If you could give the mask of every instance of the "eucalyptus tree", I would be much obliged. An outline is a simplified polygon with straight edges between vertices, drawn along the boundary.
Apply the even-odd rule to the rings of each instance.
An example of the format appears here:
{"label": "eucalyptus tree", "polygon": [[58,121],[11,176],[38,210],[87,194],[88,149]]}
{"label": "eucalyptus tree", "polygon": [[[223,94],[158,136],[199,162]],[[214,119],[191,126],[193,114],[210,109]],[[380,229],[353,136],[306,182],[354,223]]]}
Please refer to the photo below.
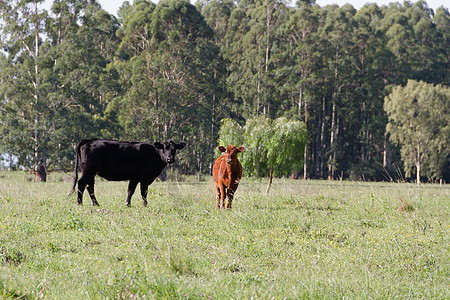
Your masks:
{"label": "eucalyptus tree", "polygon": [[15,124],[9,128],[2,126],[8,132],[8,136],[15,135],[9,146],[18,157],[20,165],[30,167],[43,160],[55,169],[66,169],[74,157],[72,145],[81,138],[100,135],[102,130],[108,130],[109,120],[105,120],[103,113],[106,107],[107,95],[116,89],[113,85],[114,72],[107,71],[107,62],[112,59],[114,51],[114,33],[119,25],[113,17],[105,12],[96,1],[68,0],[55,2],[50,13],[40,8],[43,1],[15,1],[1,2],[2,18],[2,47],[7,54],[4,59],[1,77],[2,100],[5,104],[4,119]]}
{"label": "eucalyptus tree", "polygon": [[386,97],[384,106],[389,118],[389,122],[387,125],[387,130],[393,142],[399,144],[401,148],[401,155],[407,177],[411,175],[415,169],[417,184],[420,184],[421,175],[425,175],[431,178],[437,179],[442,178],[444,166],[448,167],[450,138],[450,126],[448,121],[450,118],[450,88],[446,86],[428,84],[422,81],[409,80],[406,86],[396,86],[390,94]]}
{"label": "eucalyptus tree", "polygon": [[439,65],[435,66],[440,75],[439,77],[440,79],[435,83],[442,83],[443,85],[450,86],[450,74],[449,70],[450,64],[450,47],[447,46],[450,44],[450,16],[449,9],[442,6],[437,9],[433,19],[433,24],[435,24],[435,29],[437,32],[437,37],[432,47],[436,49],[438,58],[439,62],[440,61]]}
{"label": "eucalyptus tree", "polygon": [[[216,0],[210,1],[198,1],[196,5],[199,8],[207,23],[214,32],[214,42],[219,52],[216,58],[214,77],[216,81],[211,101],[212,106],[211,125],[211,131],[210,136],[212,137],[210,147],[213,154],[216,146],[215,142],[218,135],[219,125],[219,120],[231,116],[233,110],[236,111],[239,104],[226,87],[226,79],[229,74],[227,67],[230,62],[223,57],[226,57],[227,45],[226,35],[227,35],[230,16],[233,10],[236,6],[233,1],[229,0],[222,1]],[[212,170],[213,161],[210,161],[210,169]]]}
{"label": "eucalyptus tree", "polygon": [[311,92],[307,87],[311,80],[310,76],[314,69],[315,60],[314,55],[317,50],[317,44],[320,43],[318,34],[319,22],[318,6],[313,6],[304,2],[299,2],[299,6],[291,13],[289,19],[285,22],[278,33],[286,38],[283,42],[284,49],[278,53],[277,59],[282,60],[282,68],[279,68],[283,80],[290,82],[295,86],[289,85],[284,87],[287,93],[286,98],[292,101],[286,109],[294,110],[294,113],[302,117],[307,120],[306,112],[307,110],[307,104],[304,96]]}
{"label": "eucalyptus tree", "polygon": [[227,34],[229,20],[232,12],[236,8],[236,4],[231,0],[219,1],[221,0],[208,0],[206,1],[198,1],[197,6],[200,10],[206,21],[209,25],[214,31],[215,38],[218,45],[222,46],[226,46],[226,42],[225,37]]}
{"label": "eucalyptus tree", "polygon": [[[290,10],[292,11],[289,18],[281,27],[278,33],[283,38],[278,47],[282,49],[274,56],[274,60],[278,62],[275,70],[278,82],[282,82],[285,84],[278,86],[281,91],[280,96],[284,104],[281,107],[284,111],[283,115],[288,115],[293,118],[303,120],[308,127],[308,105],[311,101],[312,96],[317,92],[312,88],[314,80],[314,71],[320,68],[318,62],[320,60],[317,54],[321,43],[318,32],[319,32],[320,7],[308,1],[297,1],[297,8]],[[303,176],[307,179],[308,169],[307,149],[310,143],[305,143],[304,156]],[[324,129],[324,126],[319,126],[320,129]]]}
{"label": "eucalyptus tree", "polygon": [[[116,63],[125,89],[122,98],[116,104],[120,112],[120,120],[125,129],[125,137],[136,139],[165,140],[170,138],[188,140],[191,153],[184,161],[185,167],[191,170],[202,169],[204,162],[212,160],[211,143],[212,137],[211,126],[214,107],[213,97],[217,97],[216,88],[219,74],[217,74],[219,50],[214,41],[214,32],[197,9],[187,1],[181,0],[161,1],[156,5],[144,0],[122,8],[120,12],[123,22],[123,28],[118,32],[122,40],[120,48],[122,60]],[[143,10],[147,13],[138,13]]]}
{"label": "eucalyptus tree", "polygon": [[122,26],[117,31],[117,35],[121,41],[118,48],[119,52],[119,59],[112,64],[118,71],[120,78],[120,83],[123,88],[122,93],[115,98],[109,105],[108,110],[118,112],[119,121],[123,129],[121,133],[121,138],[131,140],[138,140],[142,139],[159,140],[161,136],[158,134],[161,115],[159,107],[157,91],[155,87],[157,83],[158,73],[155,65],[152,60],[154,56],[151,46],[151,41],[152,37],[151,26],[152,15],[156,5],[149,1],[139,1],[131,5],[127,2],[121,7],[118,13]]}
{"label": "eucalyptus tree", "polygon": [[[2,146],[14,152],[18,157],[21,164],[27,167],[36,166],[41,159],[46,159],[47,142],[51,134],[47,127],[51,126],[51,120],[46,117],[52,112],[48,100],[49,86],[46,79],[49,75],[44,66],[42,49],[48,46],[45,42],[45,23],[48,13],[41,8],[42,0],[29,1],[17,0],[14,1],[0,1],[0,11],[1,47],[6,55],[3,60],[2,71],[0,75],[1,93],[4,105],[3,113],[8,120],[7,124],[3,124],[3,131],[8,131],[9,136],[14,135],[16,139],[10,140],[11,144]],[[7,127],[13,125],[11,129]]]}
{"label": "eucalyptus tree", "polygon": [[392,54],[391,68],[389,78],[390,83],[397,85],[406,84],[407,79],[424,80],[428,82],[440,82],[442,77],[442,63],[446,63],[442,51],[449,47],[440,48],[438,45],[441,39],[436,29],[436,25],[433,19],[433,11],[427,5],[425,1],[422,0],[415,3],[405,2],[401,5],[392,3],[389,7],[382,7],[385,15],[378,29],[385,33],[387,47]]}
{"label": "eucalyptus tree", "polygon": [[[442,82],[443,77],[448,76],[443,74],[442,66],[448,62],[448,47],[439,48],[439,45],[442,38],[436,29],[436,25],[433,19],[434,12],[427,4],[424,0],[420,0],[411,5],[406,6],[405,12],[407,15],[408,23],[412,30],[411,47],[407,47],[408,59],[410,65],[411,73],[408,78],[417,80],[421,80],[432,83],[438,83]],[[446,51],[447,57],[443,56]]]}
{"label": "eucalyptus tree", "polygon": [[276,94],[277,83],[273,81],[273,63],[272,58],[278,41],[276,33],[288,15],[288,8],[283,1],[274,0],[241,1],[232,12],[228,22],[229,30],[226,36],[228,49],[223,56],[230,61],[229,69],[230,75],[227,80],[227,85],[234,95],[239,98],[243,105],[242,109],[244,117],[250,117],[254,115],[267,114],[271,116],[276,116],[279,104]]}
{"label": "eucalyptus tree", "polygon": [[326,6],[326,17],[321,34],[322,38],[328,41],[328,45],[325,50],[328,58],[328,74],[330,74],[328,81],[331,88],[331,119],[329,143],[330,147],[328,157],[328,178],[333,180],[336,176],[336,172],[339,168],[338,163],[342,161],[342,148],[339,141],[344,135],[345,121],[346,123],[345,112],[346,93],[349,89],[350,83],[347,76],[350,72],[351,68],[351,62],[349,50],[353,47],[351,38],[354,30],[354,22],[353,17],[356,11],[351,5],[348,4],[343,7],[331,6]]}
{"label": "eucalyptus tree", "polygon": [[349,145],[345,150],[345,155],[341,158],[353,172],[358,173],[362,166],[371,164],[375,167],[382,164],[383,153],[385,149],[384,140],[384,125],[387,121],[383,107],[385,83],[383,79],[382,67],[388,63],[385,58],[386,49],[382,40],[382,34],[376,29],[382,18],[381,9],[375,4],[368,4],[359,10],[354,17],[354,28],[348,55],[350,67],[346,75],[349,82],[344,101],[346,126],[344,143]]}
{"label": "eucalyptus tree", "polygon": [[73,145],[83,138],[97,137],[112,138],[117,137],[118,126],[114,112],[107,110],[108,104],[120,90],[117,81],[117,72],[107,65],[112,62],[118,43],[115,33],[119,27],[119,23],[114,16],[104,11],[96,1],[68,0],[68,1],[56,1],[52,7],[53,17],[48,20],[47,30],[50,42],[52,46],[48,53],[49,63],[53,74],[51,79],[52,91],[49,95],[49,100],[53,103],[55,112],[55,119],[53,123],[55,127],[55,132],[52,136],[53,149],[58,149],[56,158],[60,167],[65,169],[69,167],[73,159]]}

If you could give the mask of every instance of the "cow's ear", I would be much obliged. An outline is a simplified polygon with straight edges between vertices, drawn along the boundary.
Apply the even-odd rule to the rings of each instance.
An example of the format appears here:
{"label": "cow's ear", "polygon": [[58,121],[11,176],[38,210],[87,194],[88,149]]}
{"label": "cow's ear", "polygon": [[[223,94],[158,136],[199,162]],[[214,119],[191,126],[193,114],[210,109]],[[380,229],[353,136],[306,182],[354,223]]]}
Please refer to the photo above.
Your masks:
{"label": "cow's ear", "polygon": [[220,152],[225,152],[226,150],[226,148],[222,146],[219,146],[218,148]]}
{"label": "cow's ear", "polygon": [[185,142],[181,142],[175,145],[176,149],[183,149],[186,145],[186,143]]}
{"label": "cow's ear", "polygon": [[154,144],[155,148],[160,149],[164,149],[164,145],[159,142],[154,142]]}
{"label": "cow's ear", "polygon": [[244,146],[241,146],[236,149],[240,152],[243,152],[245,148]]}

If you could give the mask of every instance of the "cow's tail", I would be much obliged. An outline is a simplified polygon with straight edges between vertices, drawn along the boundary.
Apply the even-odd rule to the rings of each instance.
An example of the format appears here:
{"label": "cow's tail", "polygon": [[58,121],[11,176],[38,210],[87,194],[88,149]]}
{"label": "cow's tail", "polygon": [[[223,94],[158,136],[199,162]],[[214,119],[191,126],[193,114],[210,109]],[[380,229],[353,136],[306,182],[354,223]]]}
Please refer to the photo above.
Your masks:
{"label": "cow's tail", "polygon": [[80,150],[81,146],[85,144],[89,140],[84,140],[79,143],[78,143],[76,147],[75,160],[75,171],[73,183],[72,189],[69,194],[68,196],[72,195],[74,193],[78,179],[78,170],[79,162],[81,157],[80,154]]}

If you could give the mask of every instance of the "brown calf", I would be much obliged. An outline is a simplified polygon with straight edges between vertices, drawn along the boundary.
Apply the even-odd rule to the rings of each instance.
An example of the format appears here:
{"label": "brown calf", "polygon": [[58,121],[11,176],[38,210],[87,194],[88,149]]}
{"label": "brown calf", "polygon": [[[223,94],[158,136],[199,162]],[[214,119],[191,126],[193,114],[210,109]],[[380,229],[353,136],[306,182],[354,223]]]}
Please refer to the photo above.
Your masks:
{"label": "brown calf", "polygon": [[[236,155],[244,150],[243,145],[238,148],[230,144],[227,148],[220,146],[218,148],[223,154],[216,159],[213,166],[213,175],[216,191],[216,209],[231,209],[234,194],[238,187],[242,174],[242,167]],[[224,202],[226,197],[226,204]]]}

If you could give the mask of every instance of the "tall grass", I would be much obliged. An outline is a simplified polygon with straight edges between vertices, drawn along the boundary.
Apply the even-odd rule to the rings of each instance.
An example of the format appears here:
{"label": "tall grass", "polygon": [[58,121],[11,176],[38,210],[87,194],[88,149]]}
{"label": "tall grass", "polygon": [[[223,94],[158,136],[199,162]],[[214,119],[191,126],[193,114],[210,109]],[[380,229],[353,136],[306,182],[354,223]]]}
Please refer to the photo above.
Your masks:
{"label": "tall grass", "polygon": [[[66,198],[72,179],[64,174],[51,174],[48,183],[33,183],[25,173],[0,173],[0,295],[7,298],[84,299],[210,299],[389,298],[449,298],[449,188],[445,186],[378,183],[276,180],[269,195],[264,194],[265,183],[245,177],[236,193],[232,211],[218,211],[214,209],[214,187],[210,179],[200,183],[190,178],[183,182],[156,182],[150,186],[148,207],[144,208],[138,194],[133,197],[131,209],[125,206],[127,183],[96,180],[96,194],[101,207],[93,207],[86,194],[83,206],[77,206],[75,196]],[[402,202],[407,203],[410,209],[401,208]]]}

